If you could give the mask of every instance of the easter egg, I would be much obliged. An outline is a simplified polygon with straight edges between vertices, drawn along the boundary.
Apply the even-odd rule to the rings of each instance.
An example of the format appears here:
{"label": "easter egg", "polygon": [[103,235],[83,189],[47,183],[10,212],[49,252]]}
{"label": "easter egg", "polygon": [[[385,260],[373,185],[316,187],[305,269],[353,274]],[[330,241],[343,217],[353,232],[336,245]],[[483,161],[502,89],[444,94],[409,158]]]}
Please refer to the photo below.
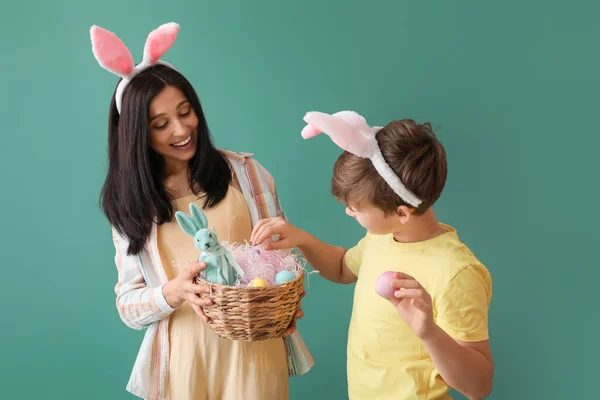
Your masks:
{"label": "easter egg", "polygon": [[379,295],[385,298],[389,298],[393,296],[395,289],[391,286],[391,282],[394,278],[394,271],[386,271],[379,276],[376,281],[376,290]]}
{"label": "easter egg", "polygon": [[252,281],[252,286],[255,287],[267,287],[267,283],[264,279],[260,278],[254,278]]}
{"label": "easter egg", "polygon": [[278,284],[282,284],[290,281],[296,278],[296,276],[293,272],[285,270],[281,270],[283,271],[278,272],[275,278],[275,283]]}

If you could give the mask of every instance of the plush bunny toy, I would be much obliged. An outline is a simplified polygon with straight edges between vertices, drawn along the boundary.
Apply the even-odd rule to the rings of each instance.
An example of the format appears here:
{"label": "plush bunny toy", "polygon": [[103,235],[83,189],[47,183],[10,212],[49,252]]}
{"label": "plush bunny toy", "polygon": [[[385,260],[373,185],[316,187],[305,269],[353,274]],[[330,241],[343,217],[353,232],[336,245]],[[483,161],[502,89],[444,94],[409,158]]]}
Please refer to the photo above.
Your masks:
{"label": "plush bunny toy", "polygon": [[207,264],[206,268],[203,272],[204,279],[212,283],[232,286],[240,279],[244,277],[244,272],[232,256],[219,242],[216,233],[213,229],[209,230],[206,216],[200,208],[194,203],[190,203],[190,216],[180,211],[176,212],[175,217],[183,231],[193,237],[195,242],[195,246],[200,252],[199,261]]}

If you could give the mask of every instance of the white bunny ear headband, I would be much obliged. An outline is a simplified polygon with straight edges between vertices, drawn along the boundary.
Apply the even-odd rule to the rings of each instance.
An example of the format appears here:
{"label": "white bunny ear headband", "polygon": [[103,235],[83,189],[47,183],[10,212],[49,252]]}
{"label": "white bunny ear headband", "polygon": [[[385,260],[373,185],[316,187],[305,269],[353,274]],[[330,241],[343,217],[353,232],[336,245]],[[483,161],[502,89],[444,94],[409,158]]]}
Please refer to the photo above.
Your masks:
{"label": "white bunny ear headband", "polygon": [[309,139],[323,132],[329,136],[334,143],[344,150],[360,157],[370,159],[377,171],[399,197],[414,207],[418,207],[423,202],[416,195],[406,188],[399,178],[389,166],[383,157],[375,136],[382,127],[370,127],[364,117],[352,111],[341,111],[332,115],[319,112],[310,112],[305,115],[304,120],[308,125],[301,132],[303,139]]}
{"label": "white bunny ear headband", "polygon": [[162,64],[174,69],[170,64],[159,59],[170,49],[173,44],[180,29],[178,23],[170,22],[160,26],[149,34],[144,47],[143,56],[143,61],[135,67],[132,54],[121,40],[113,33],[95,25],[91,27],[90,33],[93,53],[98,62],[103,68],[116,75],[122,78],[117,88],[115,97],[117,110],[121,113],[122,96],[125,88],[128,84],[137,74],[150,67],[157,64]]}

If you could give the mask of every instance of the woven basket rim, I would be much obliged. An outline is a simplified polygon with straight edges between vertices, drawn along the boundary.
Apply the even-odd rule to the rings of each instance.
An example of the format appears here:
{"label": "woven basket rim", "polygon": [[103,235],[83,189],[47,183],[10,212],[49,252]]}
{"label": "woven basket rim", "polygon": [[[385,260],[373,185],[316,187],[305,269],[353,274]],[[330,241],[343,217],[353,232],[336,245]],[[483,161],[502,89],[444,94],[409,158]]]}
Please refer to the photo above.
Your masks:
{"label": "woven basket rim", "polygon": [[198,282],[205,284],[213,288],[226,288],[230,290],[249,290],[247,291],[256,290],[273,290],[278,288],[282,288],[292,284],[298,280],[303,278],[305,274],[305,271],[301,271],[294,279],[286,282],[285,283],[272,286],[261,287],[247,286],[233,286],[213,283],[205,280],[199,277],[197,278]]}

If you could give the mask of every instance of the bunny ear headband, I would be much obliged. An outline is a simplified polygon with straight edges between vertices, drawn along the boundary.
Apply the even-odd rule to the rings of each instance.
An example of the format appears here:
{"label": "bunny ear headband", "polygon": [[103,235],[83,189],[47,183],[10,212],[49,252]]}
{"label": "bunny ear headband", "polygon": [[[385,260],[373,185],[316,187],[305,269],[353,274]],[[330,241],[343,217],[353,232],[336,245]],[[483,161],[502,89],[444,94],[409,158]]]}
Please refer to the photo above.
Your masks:
{"label": "bunny ear headband", "polygon": [[370,127],[364,117],[352,111],[341,111],[332,115],[319,112],[310,112],[305,115],[304,120],[308,125],[301,132],[303,139],[309,139],[323,132],[329,136],[334,143],[344,150],[360,157],[370,159],[377,171],[399,197],[414,207],[418,207],[422,201],[414,194],[404,186],[400,179],[389,166],[383,157],[377,142],[375,135],[382,127]]}
{"label": "bunny ear headband", "polygon": [[138,74],[144,70],[156,64],[162,64],[174,69],[171,65],[159,59],[170,49],[173,44],[180,29],[178,23],[170,22],[160,26],[149,34],[145,43],[142,62],[135,67],[132,54],[121,40],[113,33],[95,25],[91,27],[90,33],[93,53],[101,67],[122,78],[117,88],[115,97],[117,110],[121,113],[122,96],[125,88],[132,79]]}

